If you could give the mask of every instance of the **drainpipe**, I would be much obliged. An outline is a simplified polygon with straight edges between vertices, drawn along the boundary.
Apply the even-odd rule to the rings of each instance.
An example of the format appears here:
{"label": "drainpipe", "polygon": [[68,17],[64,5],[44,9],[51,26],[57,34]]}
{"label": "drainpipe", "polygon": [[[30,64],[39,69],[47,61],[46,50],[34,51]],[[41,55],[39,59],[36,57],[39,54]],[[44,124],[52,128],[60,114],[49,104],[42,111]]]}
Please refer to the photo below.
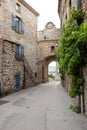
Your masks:
{"label": "drainpipe", "polygon": [[[80,102],[81,114],[85,113],[84,112],[84,85],[82,86],[80,86],[80,88],[82,92],[82,94],[80,96]],[[81,73],[81,77],[83,77],[82,68],[82,66],[80,70],[82,71],[80,71]]]}
{"label": "drainpipe", "polygon": [[82,92],[81,96],[80,97],[80,101],[81,113],[82,115],[84,112],[84,102],[83,98],[84,100],[83,95],[83,86],[80,87],[80,88]]}

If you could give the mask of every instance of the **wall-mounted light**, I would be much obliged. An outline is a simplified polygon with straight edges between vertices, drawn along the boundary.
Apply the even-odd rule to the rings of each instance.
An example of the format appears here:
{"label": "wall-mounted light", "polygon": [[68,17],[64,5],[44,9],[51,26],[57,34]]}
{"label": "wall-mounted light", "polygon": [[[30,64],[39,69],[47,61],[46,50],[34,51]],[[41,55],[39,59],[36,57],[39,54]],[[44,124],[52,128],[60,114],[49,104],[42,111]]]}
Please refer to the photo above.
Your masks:
{"label": "wall-mounted light", "polygon": [[58,43],[56,41],[56,47],[58,47]]}

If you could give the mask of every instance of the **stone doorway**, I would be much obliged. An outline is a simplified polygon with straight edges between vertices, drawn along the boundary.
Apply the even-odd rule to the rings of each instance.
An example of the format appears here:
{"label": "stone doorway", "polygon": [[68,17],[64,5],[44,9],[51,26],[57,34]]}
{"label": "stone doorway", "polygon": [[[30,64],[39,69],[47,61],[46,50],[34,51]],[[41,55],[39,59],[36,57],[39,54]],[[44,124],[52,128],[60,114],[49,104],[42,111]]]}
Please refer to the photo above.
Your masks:
{"label": "stone doorway", "polygon": [[51,81],[55,81],[56,73],[56,69],[57,71],[56,66],[57,68],[56,63],[56,61],[52,61],[48,66],[48,81],[50,82]]}

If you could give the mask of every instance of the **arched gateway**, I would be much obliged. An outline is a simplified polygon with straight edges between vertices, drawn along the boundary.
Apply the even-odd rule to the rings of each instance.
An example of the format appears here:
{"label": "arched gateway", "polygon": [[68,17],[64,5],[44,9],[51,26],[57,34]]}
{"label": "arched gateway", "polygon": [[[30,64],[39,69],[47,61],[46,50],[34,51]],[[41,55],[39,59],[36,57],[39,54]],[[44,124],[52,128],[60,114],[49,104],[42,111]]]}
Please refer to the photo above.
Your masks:
{"label": "arched gateway", "polygon": [[38,37],[38,60],[37,64],[38,70],[38,77],[40,82],[44,82],[48,81],[48,67],[49,63],[53,62],[51,61],[56,61],[56,47],[57,47],[59,43],[59,39],[61,32],[59,28],[58,30],[52,22],[48,22],[46,25],[44,30],[40,31],[39,30]]}

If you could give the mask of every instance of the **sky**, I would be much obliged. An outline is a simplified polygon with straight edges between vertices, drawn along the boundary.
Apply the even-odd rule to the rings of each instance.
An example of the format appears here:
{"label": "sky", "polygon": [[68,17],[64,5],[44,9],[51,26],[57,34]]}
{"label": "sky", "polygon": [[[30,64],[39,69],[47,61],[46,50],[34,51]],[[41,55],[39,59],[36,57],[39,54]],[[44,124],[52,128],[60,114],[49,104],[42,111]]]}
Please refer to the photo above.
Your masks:
{"label": "sky", "polygon": [[40,15],[38,18],[38,30],[42,30],[46,27],[44,26],[49,22],[53,22],[56,26],[58,29],[60,26],[60,22],[59,17],[57,12],[58,4],[58,0],[25,0],[28,4],[34,8]]}
{"label": "sky", "polygon": [[56,68],[56,62],[54,61],[50,63],[49,66],[55,66]]}

